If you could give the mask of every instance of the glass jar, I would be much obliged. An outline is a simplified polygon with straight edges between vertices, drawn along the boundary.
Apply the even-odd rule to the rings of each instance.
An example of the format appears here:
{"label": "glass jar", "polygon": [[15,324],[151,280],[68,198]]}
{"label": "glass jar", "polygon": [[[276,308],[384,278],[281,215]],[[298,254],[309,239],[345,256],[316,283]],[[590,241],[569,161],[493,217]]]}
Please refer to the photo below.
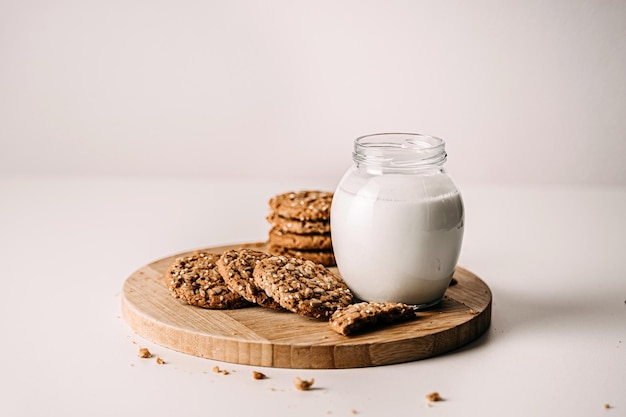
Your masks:
{"label": "glass jar", "polygon": [[447,159],[444,140],[435,137],[411,133],[382,133],[359,137],[354,141],[353,164],[338,184],[333,199],[330,220],[334,254],[339,272],[356,297],[362,300],[402,302],[424,308],[434,305],[440,301],[449,285],[457,263],[461,248],[464,228],[464,208],[460,192],[442,167]]}

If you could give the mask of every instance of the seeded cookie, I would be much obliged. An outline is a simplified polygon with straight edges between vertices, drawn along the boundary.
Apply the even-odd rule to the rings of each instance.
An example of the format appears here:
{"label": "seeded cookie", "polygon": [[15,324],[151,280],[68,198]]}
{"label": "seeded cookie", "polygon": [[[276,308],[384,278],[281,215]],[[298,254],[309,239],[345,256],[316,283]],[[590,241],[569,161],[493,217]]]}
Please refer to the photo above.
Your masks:
{"label": "seeded cookie", "polygon": [[284,308],[301,315],[315,318],[328,317],[338,308],[349,305],[352,301],[352,294],[342,279],[334,274],[324,266],[301,258],[278,256],[273,256],[259,262],[252,273],[256,283],[260,287]]}
{"label": "seeded cookie", "polygon": [[285,218],[278,215],[274,212],[271,212],[266,218],[272,227],[272,228],[284,233],[303,234],[326,234],[330,233],[330,223],[328,220],[310,221],[302,221],[295,219]]}
{"label": "seeded cookie", "polygon": [[247,300],[254,303],[265,307],[276,308],[280,308],[279,304],[270,297],[261,289],[256,284],[252,275],[255,266],[262,260],[270,257],[270,254],[260,251],[252,249],[241,248],[224,252],[216,262],[218,270],[230,290],[238,294]]}
{"label": "seeded cookie", "polygon": [[347,335],[386,324],[392,324],[410,320],[416,318],[415,312],[412,306],[403,303],[383,302],[361,302],[337,309],[332,315],[329,321],[330,328],[340,334]]}
{"label": "seeded cookie", "polygon": [[269,204],[274,213],[281,217],[303,221],[327,221],[330,217],[330,211],[333,193],[321,191],[302,191],[298,192],[291,192],[282,194],[275,196],[269,200]]}
{"label": "seeded cookie", "polygon": [[304,250],[287,248],[277,245],[269,244],[267,248],[268,252],[273,255],[291,257],[300,257],[311,261],[317,264],[321,264],[327,267],[337,266],[333,250]]}
{"label": "seeded cookie", "polygon": [[173,295],[191,305],[212,309],[222,309],[241,308],[251,304],[239,295],[229,290],[221,275],[217,270],[216,263],[221,255],[199,251],[176,259],[166,272],[166,283]]}
{"label": "seeded cookie", "polygon": [[269,231],[269,244],[281,246],[286,248],[297,249],[315,249],[317,250],[332,249],[332,242],[330,234],[310,234],[304,235],[289,233],[284,233],[274,228]]}

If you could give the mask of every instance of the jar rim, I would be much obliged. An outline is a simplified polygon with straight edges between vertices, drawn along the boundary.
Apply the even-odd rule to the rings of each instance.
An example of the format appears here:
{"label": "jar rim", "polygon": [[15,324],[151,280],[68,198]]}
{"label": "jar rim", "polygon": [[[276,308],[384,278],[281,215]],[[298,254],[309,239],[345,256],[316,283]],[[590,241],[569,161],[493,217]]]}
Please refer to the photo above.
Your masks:
{"label": "jar rim", "polygon": [[384,133],[378,133],[360,136],[355,140],[355,144],[366,147],[387,147],[413,149],[432,149],[445,147],[445,141],[439,137],[417,133],[399,132],[388,132]]}
{"label": "jar rim", "polygon": [[415,133],[376,133],[358,137],[354,142],[353,160],[359,163],[400,169],[405,168],[416,168],[443,164],[446,160],[445,141],[439,137]]}

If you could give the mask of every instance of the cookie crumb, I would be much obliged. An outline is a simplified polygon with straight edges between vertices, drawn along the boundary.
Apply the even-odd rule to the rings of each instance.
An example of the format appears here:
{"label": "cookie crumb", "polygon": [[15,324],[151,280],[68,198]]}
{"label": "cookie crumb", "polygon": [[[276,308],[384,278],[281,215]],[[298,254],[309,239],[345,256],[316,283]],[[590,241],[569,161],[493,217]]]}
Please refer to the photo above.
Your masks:
{"label": "cookie crumb", "polygon": [[359,413],[358,412],[356,409],[352,409],[351,412],[351,414],[355,415]]}
{"label": "cookie crumb", "polygon": [[158,357],[156,359],[156,363],[160,365],[166,364],[165,363],[165,362],[162,358]]}
{"label": "cookie crumb", "polygon": [[266,375],[262,373],[257,371],[253,371],[252,373],[253,379],[258,380],[267,379],[267,377]]}
{"label": "cookie crumb", "polygon": [[434,402],[443,401],[445,400],[442,398],[438,392],[433,392],[431,393],[426,395],[426,399],[430,402]]}
{"label": "cookie crumb", "polygon": [[139,351],[138,356],[141,358],[148,358],[152,357],[152,355],[148,348],[140,348]]}
{"label": "cookie crumb", "polygon": [[315,380],[313,377],[310,381],[304,380],[298,377],[296,377],[294,381],[294,386],[295,384],[296,389],[303,391],[308,390],[313,386]]}
{"label": "cookie crumb", "polygon": [[224,369],[225,370],[220,369],[218,366],[214,366],[212,370],[215,373],[226,375],[229,375],[230,372]]}
{"label": "cookie crumb", "polygon": [[605,405],[604,403],[604,409],[608,409],[612,408],[610,404],[606,403]]}

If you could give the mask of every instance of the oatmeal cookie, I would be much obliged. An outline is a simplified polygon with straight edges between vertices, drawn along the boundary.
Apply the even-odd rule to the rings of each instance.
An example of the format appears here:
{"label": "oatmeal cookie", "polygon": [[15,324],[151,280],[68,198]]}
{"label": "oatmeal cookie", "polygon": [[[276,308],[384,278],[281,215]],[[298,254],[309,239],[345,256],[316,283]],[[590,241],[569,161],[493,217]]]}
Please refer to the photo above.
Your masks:
{"label": "oatmeal cookie", "polygon": [[191,305],[213,309],[228,309],[249,306],[249,302],[239,295],[229,290],[225,282],[216,267],[216,262],[221,255],[199,251],[186,256],[177,258],[166,272],[166,284],[174,296]]}
{"label": "oatmeal cookie", "polygon": [[224,252],[216,262],[218,270],[230,290],[238,294],[247,300],[254,303],[265,307],[276,308],[281,308],[278,304],[261,289],[257,286],[252,275],[255,266],[262,260],[271,257],[268,253],[252,249],[241,248]]}
{"label": "oatmeal cookie", "polygon": [[381,325],[397,323],[410,320],[416,318],[415,312],[412,306],[403,303],[383,302],[361,302],[337,309],[332,315],[329,321],[330,328],[340,334],[347,335],[373,328]]}
{"label": "oatmeal cookie", "polygon": [[255,282],[262,288],[284,308],[301,315],[316,318],[329,317],[337,308],[349,305],[352,301],[352,294],[342,279],[322,265],[301,258],[278,256],[273,256],[259,262],[255,268],[253,274]]}
{"label": "oatmeal cookie", "polygon": [[294,192],[284,193],[273,197],[269,200],[269,204],[274,213],[281,217],[303,221],[326,221],[330,219],[330,211],[333,193],[321,191],[300,191]]}
{"label": "oatmeal cookie", "polygon": [[327,267],[331,267],[336,266],[336,262],[334,254],[332,250],[304,250],[287,248],[277,245],[269,244],[267,248],[268,252],[273,255],[291,257],[300,257],[311,261],[317,264],[321,264]]}
{"label": "oatmeal cookie", "polygon": [[297,249],[315,249],[317,250],[332,249],[332,242],[330,234],[308,234],[306,235],[302,234],[284,233],[274,228],[269,231],[269,244],[281,246],[286,248]]}
{"label": "oatmeal cookie", "polygon": [[285,218],[278,215],[274,212],[271,212],[266,218],[267,220],[274,229],[283,233],[304,234],[326,234],[330,233],[330,223],[328,220],[314,221],[302,221],[295,219]]}

